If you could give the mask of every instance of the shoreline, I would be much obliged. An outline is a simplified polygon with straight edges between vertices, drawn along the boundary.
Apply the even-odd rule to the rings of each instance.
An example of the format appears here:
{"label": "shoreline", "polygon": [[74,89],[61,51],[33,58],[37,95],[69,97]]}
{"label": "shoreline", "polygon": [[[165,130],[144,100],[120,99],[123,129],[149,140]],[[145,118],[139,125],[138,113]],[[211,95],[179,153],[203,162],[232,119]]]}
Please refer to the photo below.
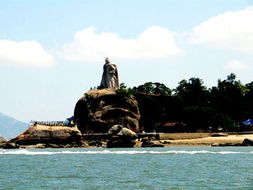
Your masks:
{"label": "shoreline", "polygon": [[242,144],[245,139],[248,139],[253,140],[253,134],[247,134],[233,133],[235,134],[227,133],[173,133],[161,134],[160,139],[161,137],[161,140],[155,142],[165,142],[163,143],[165,147],[172,146],[223,146],[234,146],[243,146]]}
{"label": "shoreline", "polygon": [[[186,146],[241,146],[253,146],[253,132],[233,133],[229,132],[227,133],[159,133],[159,139],[155,139],[154,137],[147,137],[137,140],[134,148],[141,148],[143,143],[147,142],[151,145],[145,147],[163,147]],[[50,144],[52,145],[42,143],[38,143],[35,145],[20,145],[19,148],[23,148],[27,149],[36,148],[107,148],[106,145],[107,141],[101,140],[99,146],[96,146],[92,139],[91,141],[83,141],[85,142],[84,146],[79,146],[76,144],[70,144],[63,146],[55,144]],[[13,148],[17,148],[19,147],[10,147]],[[248,141],[245,143],[245,139]]]}

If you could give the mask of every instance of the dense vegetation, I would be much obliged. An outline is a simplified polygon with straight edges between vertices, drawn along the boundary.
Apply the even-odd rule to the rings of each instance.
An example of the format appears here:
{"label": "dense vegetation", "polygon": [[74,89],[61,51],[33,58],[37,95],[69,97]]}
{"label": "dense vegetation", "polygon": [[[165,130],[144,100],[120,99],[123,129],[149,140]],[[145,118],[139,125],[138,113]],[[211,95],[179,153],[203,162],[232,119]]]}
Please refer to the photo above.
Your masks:
{"label": "dense vegetation", "polygon": [[231,73],[225,80],[218,80],[218,85],[211,88],[206,87],[201,79],[197,78],[191,78],[188,80],[182,80],[175,89],[171,89],[160,83],[156,82],[148,82],[137,87],[127,88],[122,82],[120,89],[116,92],[135,96],[139,104],[141,115],[142,115],[141,124],[146,131],[158,130],[163,131],[169,130],[169,128],[164,127],[164,123],[171,123],[175,129],[175,131],[187,131],[187,132],[200,130],[211,131],[216,131],[220,130],[225,131],[237,131],[250,130],[246,126],[242,125],[242,121],[253,117],[253,82],[244,85],[237,79],[235,74]]}

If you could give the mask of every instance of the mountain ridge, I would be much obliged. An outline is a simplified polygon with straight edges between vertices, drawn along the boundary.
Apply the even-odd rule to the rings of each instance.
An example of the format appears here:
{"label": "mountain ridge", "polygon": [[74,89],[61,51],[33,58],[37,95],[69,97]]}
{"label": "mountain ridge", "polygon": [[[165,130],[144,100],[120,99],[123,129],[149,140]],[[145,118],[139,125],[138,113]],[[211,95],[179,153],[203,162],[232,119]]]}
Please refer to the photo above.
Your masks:
{"label": "mountain ridge", "polygon": [[8,139],[16,137],[18,135],[28,128],[29,124],[18,120],[12,117],[7,115],[0,112],[0,136],[1,136]]}

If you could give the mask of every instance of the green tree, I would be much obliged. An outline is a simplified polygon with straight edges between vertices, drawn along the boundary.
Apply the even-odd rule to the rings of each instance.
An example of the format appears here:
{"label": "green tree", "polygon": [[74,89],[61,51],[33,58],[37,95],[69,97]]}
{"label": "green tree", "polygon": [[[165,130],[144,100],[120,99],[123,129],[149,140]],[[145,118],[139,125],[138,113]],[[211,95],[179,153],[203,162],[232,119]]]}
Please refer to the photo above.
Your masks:
{"label": "green tree", "polygon": [[218,121],[221,123],[230,123],[229,126],[224,127],[231,130],[230,126],[235,125],[236,125],[242,121],[245,117],[245,97],[244,97],[247,92],[247,88],[238,80],[236,78],[236,74],[232,73],[226,77],[228,78],[224,80],[218,80],[218,86],[211,89],[211,96],[210,101],[213,108],[217,110],[217,112],[224,117],[226,121]]}
{"label": "green tree", "polygon": [[206,129],[209,125],[209,119],[212,112],[211,108],[209,106],[208,102],[209,92],[205,86],[204,87],[203,82],[201,79],[192,77],[188,80],[189,81],[185,80],[180,81],[178,87],[174,90],[175,92],[174,97],[178,98],[178,103],[177,107],[181,107],[181,111],[177,112],[180,114],[180,121],[184,122],[184,123],[188,124],[189,131],[195,131],[199,129]]}
{"label": "green tree", "polygon": [[134,90],[137,90],[135,91],[148,94],[152,94],[164,96],[170,96],[171,94],[171,90],[163,84],[158,82],[147,82],[144,84],[134,88]]}
{"label": "green tree", "polygon": [[190,78],[188,81],[184,80],[183,80],[179,82],[179,86],[175,89],[175,95],[178,96],[181,100],[184,106],[204,105],[208,104],[207,103],[209,91],[207,89],[203,84],[203,82],[201,79],[197,78]]}
{"label": "green tree", "polygon": [[245,85],[246,87],[246,92],[244,101],[245,103],[245,118],[243,119],[249,119],[253,118],[253,82],[251,82]]}

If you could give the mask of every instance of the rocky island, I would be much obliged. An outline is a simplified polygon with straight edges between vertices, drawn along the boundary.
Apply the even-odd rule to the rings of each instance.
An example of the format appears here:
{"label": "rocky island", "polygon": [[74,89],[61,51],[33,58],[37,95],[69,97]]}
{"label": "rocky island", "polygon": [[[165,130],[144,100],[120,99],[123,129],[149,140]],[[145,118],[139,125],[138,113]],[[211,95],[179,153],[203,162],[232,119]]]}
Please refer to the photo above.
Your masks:
{"label": "rocky island", "polygon": [[[228,128],[227,126],[235,126],[224,113],[219,113],[219,109],[209,104],[218,99],[206,99],[212,96],[206,96],[207,92],[199,79],[193,78],[188,81],[181,81],[176,95],[171,96],[171,90],[161,83],[146,83],[136,88],[128,89],[119,83],[118,67],[114,64],[113,65],[107,57],[103,69],[102,80],[97,89],[91,90],[85,93],[76,103],[73,115],[68,123],[60,122],[53,123],[43,122],[33,122],[29,128],[15,138],[8,140],[4,139],[0,139],[0,147],[5,148],[44,148],[51,147],[55,148],[70,147],[156,147],[179,145],[240,146],[253,145],[253,135],[249,127],[242,126],[243,131],[238,131],[237,128]],[[221,82],[223,86],[231,81],[232,74],[229,79]],[[247,113],[251,113],[250,103]],[[238,84],[232,81],[231,84]],[[217,94],[217,89],[213,89]],[[228,133],[228,129],[233,130]],[[249,98],[251,92],[249,89]],[[215,106],[218,105],[215,101]]]}
{"label": "rocky island", "polygon": [[116,93],[119,86],[118,72],[115,64],[111,64],[107,57],[103,68],[103,73],[101,83],[98,89],[90,91],[84,94],[76,104],[73,119],[74,125],[71,126],[57,123],[35,122],[26,130],[21,134],[14,138],[8,141],[2,141],[2,148],[35,148],[58,147],[86,147],[91,146],[118,147],[131,147],[135,146],[138,137],[137,133],[141,132],[139,124],[140,118],[140,114],[138,104],[134,96],[125,96],[124,94]]}

